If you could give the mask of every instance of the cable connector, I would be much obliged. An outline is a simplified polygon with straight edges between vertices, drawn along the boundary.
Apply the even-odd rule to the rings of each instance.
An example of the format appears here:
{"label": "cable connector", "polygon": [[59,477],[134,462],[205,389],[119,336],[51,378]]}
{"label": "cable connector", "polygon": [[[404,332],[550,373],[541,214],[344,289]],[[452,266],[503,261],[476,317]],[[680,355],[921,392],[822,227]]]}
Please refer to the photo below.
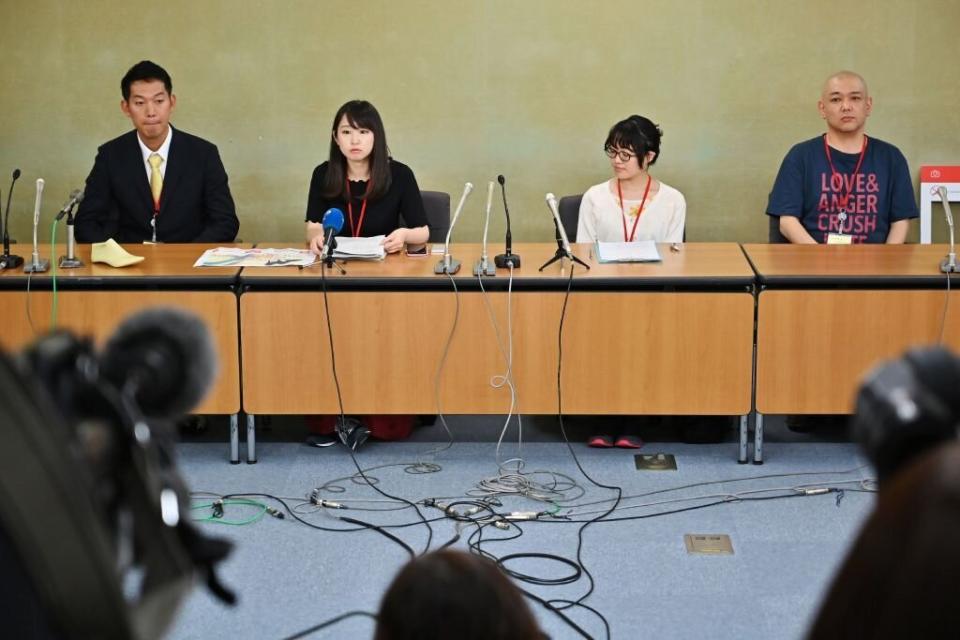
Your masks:
{"label": "cable connector", "polygon": [[279,519],[285,519],[285,514],[281,511],[273,507],[266,507],[266,512],[273,517]]}
{"label": "cable connector", "polygon": [[822,495],[826,494],[831,492],[831,489],[826,487],[819,487],[815,488],[807,488],[801,489],[802,494],[807,496]]}
{"label": "cable connector", "polygon": [[492,524],[497,528],[503,530],[509,530],[511,526],[510,523],[502,520],[498,520]]}
{"label": "cable connector", "polygon": [[346,509],[348,508],[338,502],[333,501],[320,498],[317,491],[313,491],[310,496],[310,502],[315,506],[333,509]]}
{"label": "cable connector", "polygon": [[212,510],[212,516],[215,518],[222,518],[224,515],[224,503],[222,499],[217,499],[211,504]]}
{"label": "cable connector", "polygon": [[525,512],[512,512],[504,517],[506,520],[515,521],[524,521],[537,520],[541,514],[540,512],[527,511]]}

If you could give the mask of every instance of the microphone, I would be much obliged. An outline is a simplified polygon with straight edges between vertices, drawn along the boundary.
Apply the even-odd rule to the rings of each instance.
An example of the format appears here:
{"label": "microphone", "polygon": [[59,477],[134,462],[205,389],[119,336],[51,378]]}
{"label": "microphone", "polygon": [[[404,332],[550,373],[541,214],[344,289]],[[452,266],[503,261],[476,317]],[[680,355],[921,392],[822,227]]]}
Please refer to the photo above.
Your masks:
{"label": "microphone", "polygon": [[944,186],[938,186],[933,190],[940,195],[944,210],[950,236],[950,247],[948,255],[940,264],[940,270],[944,273],[951,273],[960,272],[960,268],[956,261],[956,256],[954,238],[954,226],[952,214],[949,202],[947,188]]}
{"label": "microphone", "polygon": [[71,193],[67,202],[55,218],[58,222],[65,214],[67,218],[66,224],[67,234],[67,251],[66,255],[60,257],[58,264],[59,268],[79,268],[85,264],[75,255],[75,245],[74,216],[73,209],[84,199],[84,192],[80,189],[75,189]]}
{"label": "microphone", "polygon": [[495,263],[497,268],[507,268],[511,266],[515,268],[519,268],[521,263],[520,256],[512,253],[512,243],[511,222],[505,192],[505,178],[501,173],[497,178],[501,188],[507,227],[505,241],[505,253],[495,256]]}
{"label": "microphone", "polygon": [[546,202],[552,214],[556,229],[557,244],[558,246],[555,255],[540,267],[538,271],[543,271],[547,266],[557,261],[561,261],[562,268],[562,258],[568,258],[573,262],[581,265],[587,269],[591,268],[580,259],[572,253],[568,237],[559,215],[557,199],[553,193],[547,193],[545,197]]}
{"label": "microphone", "polygon": [[324,214],[322,218],[322,226],[324,234],[324,243],[322,251],[321,259],[327,261],[328,267],[333,260],[333,253],[336,248],[336,244],[335,235],[342,229],[345,219],[342,211],[337,208],[330,208]]}
{"label": "microphone", "polygon": [[555,224],[560,235],[563,250],[567,256],[572,258],[571,247],[566,232],[559,215],[557,199],[553,193],[547,193],[545,197],[546,202],[553,216]]}
{"label": "microphone", "polygon": [[480,259],[474,266],[473,275],[484,276],[482,275],[492,276],[496,275],[495,267],[489,263],[487,253],[487,241],[488,231],[494,186],[494,181],[488,182],[488,195],[486,204],[484,230],[483,234],[482,251]]}
{"label": "microphone", "polygon": [[461,212],[467,197],[473,189],[472,183],[468,182],[464,184],[464,189],[448,230],[444,245],[444,253],[443,257],[435,267],[435,274],[447,274],[451,275],[457,273],[461,264],[459,260],[455,260],[451,258],[449,246],[452,232]]}
{"label": "microphone", "polygon": [[37,273],[46,272],[49,268],[49,260],[41,260],[38,247],[38,230],[43,190],[44,188],[44,180],[40,177],[36,182],[36,190],[35,205],[33,221],[33,243],[32,262],[24,265],[24,273]]}
{"label": "microphone", "polygon": [[100,367],[102,376],[124,392],[130,393],[145,416],[152,418],[178,419],[198,405],[212,385],[218,370],[217,354],[210,334],[201,318],[180,309],[159,307],[138,313],[125,320],[107,342],[103,350]]}
{"label": "microphone", "polygon": [[3,254],[0,258],[0,269],[13,268],[20,266],[23,262],[23,257],[10,254],[9,219],[11,204],[12,192],[15,183],[21,175],[20,169],[16,168],[12,174],[12,179],[7,200],[5,219],[0,214],[0,219],[3,223]]}
{"label": "microphone", "polygon": [[60,221],[65,215],[72,214],[72,210],[83,200],[84,192],[80,189],[74,189],[70,194],[67,202],[64,206],[58,213],[55,218],[56,221]]}

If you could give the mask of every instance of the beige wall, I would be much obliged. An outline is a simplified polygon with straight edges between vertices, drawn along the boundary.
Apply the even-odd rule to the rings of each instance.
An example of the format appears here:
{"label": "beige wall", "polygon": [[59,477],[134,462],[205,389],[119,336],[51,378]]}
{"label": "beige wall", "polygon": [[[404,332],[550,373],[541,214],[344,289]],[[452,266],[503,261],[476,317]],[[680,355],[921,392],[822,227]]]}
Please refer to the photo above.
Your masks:
{"label": "beige wall", "polygon": [[[0,5],[0,35],[4,66],[0,82],[0,186],[5,202],[10,170],[19,165],[24,174],[14,196],[12,231],[24,242],[29,236],[35,178],[47,180],[43,236],[49,236],[49,220],[71,189],[83,183],[99,144],[130,128],[119,108],[119,79],[132,63],[148,57],[170,70],[178,100],[174,124],[218,143],[231,181],[245,240],[299,241],[310,172],[325,157],[330,120],[340,103],[355,96],[370,99],[383,114],[393,155],[413,167],[422,188],[452,192],[454,203],[467,179],[477,185],[454,239],[479,240],[486,181],[505,173],[518,242],[552,239],[543,193],[575,194],[610,175],[601,147],[610,124],[632,113],[647,115],[664,128],[662,155],[654,174],[687,195],[689,240],[765,240],[764,204],[781,158],[792,144],[823,131],[815,104],[823,78],[838,68],[853,68],[866,75],[876,104],[867,131],[900,146],[916,180],[921,163],[960,163],[960,65],[957,60],[960,1],[717,0],[580,2],[524,1],[235,1],[167,0],[160,2],[5,0]],[[502,235],[502,211],[498,208],[494,234]],[[939,220],[934,239],[945,237]]]}

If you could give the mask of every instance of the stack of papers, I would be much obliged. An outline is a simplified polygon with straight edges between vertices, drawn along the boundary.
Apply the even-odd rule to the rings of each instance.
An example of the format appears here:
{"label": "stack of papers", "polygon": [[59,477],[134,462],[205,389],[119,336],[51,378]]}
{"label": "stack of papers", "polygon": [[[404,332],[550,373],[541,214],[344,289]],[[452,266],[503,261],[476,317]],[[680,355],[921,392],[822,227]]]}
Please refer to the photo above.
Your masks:
{"label": "stack of papers", "polygon": [[259,248],[245,249],[229,247],[220,247],[205,251],[195,263],[193,267],[222,267],[226,266],[247,267],[302,266],[308,266],[316,262],[317,256],[306,249],[287,248],[283,249]]}
{"label": "stack of papers", "polygon": [[336,236],[336,247],[333,253],[334,259],[351,260],[383,260],[386,254],[383,246],[384,234],[372,237],[362,237]]}
{"label": "stack of papers", "polygon": [[662,259],[653,240],[643,240],[634,242],[596,242],[596,254],[600,263],[627,262],[658,262]]}

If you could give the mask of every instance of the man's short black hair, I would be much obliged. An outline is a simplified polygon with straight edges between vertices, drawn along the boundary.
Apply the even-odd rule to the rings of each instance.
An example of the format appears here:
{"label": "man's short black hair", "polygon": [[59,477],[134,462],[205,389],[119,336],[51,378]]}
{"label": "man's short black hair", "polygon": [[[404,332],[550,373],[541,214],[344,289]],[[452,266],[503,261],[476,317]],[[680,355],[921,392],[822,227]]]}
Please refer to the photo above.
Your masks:
{"label": "man's short black hair", "polygon": [[133,82],[156,80],[162,81],[168,94],[172,94],[172,81],[170,75],[162,67],[151,61],[145,60],[139,62],[130,68],[121,80],[121,86],[122,96],[125,101],[129,100],[130,94],[130,88]]}

